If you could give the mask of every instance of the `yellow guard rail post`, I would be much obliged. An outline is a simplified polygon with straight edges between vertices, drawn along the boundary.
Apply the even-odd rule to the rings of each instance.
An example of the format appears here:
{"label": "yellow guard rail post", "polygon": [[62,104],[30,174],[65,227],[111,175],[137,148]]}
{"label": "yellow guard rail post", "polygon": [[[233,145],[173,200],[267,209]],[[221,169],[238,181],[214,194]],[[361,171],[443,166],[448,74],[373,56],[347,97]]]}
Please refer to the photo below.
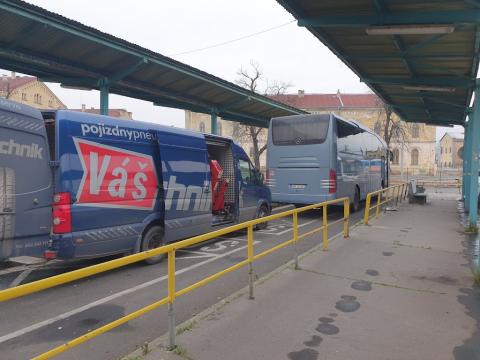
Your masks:
{"label": "yellow guard rail post", "polygon": [[[295,267],[298,268],[298,251],[296,247],[297,242],[304,238],[317,232],[323,231],[322,248],[327,251],[329,246],[328,227],[343,221],[343,234],[346,239],[349,235],[350,200],[345,197],[295,209],[249,221],[153,249],[69,272],[15,287],[0,291],[0,302],[7,301],[104,272],[115,269],[159,255],[167,254],[167,268],[168,272],[167,281],[168,292],[167,296],[151,304],[69,341],[57,347],[35,357],[36,360],[48,359],[143,315],[163,305],[168,304],[168,320],[169,332],[168,345],[170,349],[175,348],[176,344],[175,302],[177,298],[218,278],[244,266],[249,265],[249,298],[254,299],[254,279],[253,262],[290,244],[294,244],[294,259]],[[179,290],[176,289],[176,278],[175,269],[176,251],[188,247],[237,231],[247,229],[247,259],[242,261]],[[276,245],[258,254],[254,253],[254,238],[253,227],[258,224],[282,218],[292,216],[292,222],[293,238]],[[301,234],[298,233],[299,228],[298,213],[322,208],[322,226]],[[339,205],[343,204],[344,209],[343,217],[328,224],[327,211],[328,205]],[[371,202],[368,196],[367,203]]]}
{"label": "yellow guard rail post", "polygon": [[[378,218],[382,205],[389,203],[397,205],[402,202],[406,198],[408,190],[406,183],[401,183],[389,187],[372,192],[367,194],[366,201],[364,217],[364,224],[368,225],[370,217],[370,210],[375,209],[375,218]],[[372,207],[372,198],[377,198],[375,203]],[[385,199],[382,202],[382,197]]]}

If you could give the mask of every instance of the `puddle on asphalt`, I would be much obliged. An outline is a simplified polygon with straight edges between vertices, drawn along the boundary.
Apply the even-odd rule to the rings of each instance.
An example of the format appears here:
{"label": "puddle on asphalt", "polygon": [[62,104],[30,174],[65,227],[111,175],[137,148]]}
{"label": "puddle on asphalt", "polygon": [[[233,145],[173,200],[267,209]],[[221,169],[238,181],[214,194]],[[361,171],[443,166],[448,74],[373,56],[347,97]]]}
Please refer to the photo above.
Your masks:
{"label": "puddle on asphalt", "polygon": [[291,360],[317,360],[319,356],[319,352],[313,349],[306,348],[296,352],[292,352],[288,354],[288,358]]}
{"label": "puddle on asphalt", "polygon": [[330,323],[321,323],[316,327],[316,331],[320,332],[321,334],[328,335],[333,335],[339,333],[339,328],[336,326]]}
{"label": "puddle on asphalt", "polygon": [[343,312],[353,312],[359,309],[361,304],[357,301],[355,296],[342,295],[344,296],[341,296],[342,300],[337,301],[335,307],[339,310]]}
{"label": "puddle on asphalt", "polygon": [[304,344],[305,346],[312,347],[318,347],[321,343],[323,341],[322,337],[321,337],[317,335],[313,335],[310,340],[305,341]]}
{"label": "puddle on asphalt", "polygon": [[367,269],[365,273],[368,275],[373,276],[378,276],[379,274],[380,273],[376,270],[372,269]]}
{"label": "puddle on asphalt", "polygon": [[351,288],[355,290],[364,291],[368,291],[372,290],[372,286],[370,282],[361,280],[357,281],[355,281],[351,284]]}
{"label": "puddle on asphalt", "polygon": [[381,255],[386,256],[391,256],[395,253],[391,252],[388,252],[386,251],[381,253],[383,254]]}
{"label": "puddle on asphalt", "polygon": [[329,317],[320,317],[318,320],[319,322],[324,323],[333,323],[334,321],[334,319]]}

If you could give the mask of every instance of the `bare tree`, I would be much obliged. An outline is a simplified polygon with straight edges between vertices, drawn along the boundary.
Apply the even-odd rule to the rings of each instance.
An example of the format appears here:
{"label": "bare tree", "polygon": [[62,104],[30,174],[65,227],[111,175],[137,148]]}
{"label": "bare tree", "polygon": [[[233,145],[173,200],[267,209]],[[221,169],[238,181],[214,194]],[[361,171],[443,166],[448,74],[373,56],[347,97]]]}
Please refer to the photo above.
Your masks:
{"label": "bare tree", "polygon": [[[261,86],[261,82],[265,81],[266,85],[262,93],[265,95],[277,95],[284,94],[292,84],[280,81],[273,81],[270,85],[268,81],[264,79],[263,72],[258,62],[252,60],[248,69],[241,67],[237,73],[238,77],[236,84],[255,92],[260,93],[259,88]],[[248,125],[242,125],[236,121],[233,126],[233,138],[244,143],[251,143],[253,150],[253,158],[256,169],[260,169],[260,156],[266,151],[266,143],[261,146],[260,145],[262,138],[266,137],[266,129]]]}
{"label": "bare tree", "polygon": [[374,126],[374,131],[384,139],[387,145],[387,148],[390,149],[390,144],[393,142],[404,142],[408,136],[408,131],[409,129],[406,123],[400,119],[395,118],[391,107],[378,99],[378,104],[383,107],[383,111],[379,112],[378,116],[377,121]]}

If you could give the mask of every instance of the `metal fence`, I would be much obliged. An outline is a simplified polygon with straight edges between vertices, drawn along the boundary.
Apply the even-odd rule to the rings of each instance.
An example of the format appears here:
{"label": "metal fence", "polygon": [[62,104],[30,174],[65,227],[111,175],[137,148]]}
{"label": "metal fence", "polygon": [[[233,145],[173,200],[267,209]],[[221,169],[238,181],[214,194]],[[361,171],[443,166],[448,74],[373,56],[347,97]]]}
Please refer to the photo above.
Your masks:
{"label": "metal fence", "polygon": [[[175,312],[174,308],[176,298],[186,294],[226,274],[248,265],[249,269],[249,297],[253,299],[254,283],[253,262],[289,245],[294,245],[294,260],[295,268],[298,268],[298,253],[296,244],[302,239],[317,232],[322,231],[322,250],[328,250],[329,245],[328,228],[337,223],[343,222],[343,234],[346,239],[349,235],[350,201],[345,197],[286,211],[281,213],[245,222],[185,240],[173,243],[154,249],[113,260],[12,288],[0,291],[0,303],[77,280],[135,263],[157,255],[167,254],[168,264],[168,295],[160,300],[80,336],[33,358],[36,359],[48,359],[143,315],[163,305],[168,304],[169,330],[169,347],[174,348],[176,344],[175,336],[176,332]],[[247,258],[227,268],[182,289],[176,289],[176,280],[175,267],[176,251],[234,232],[247,229]],[[292,216],[292,226],[293,234],[292,238],[255,255],[254,242],[254,227],[258,224],[282,218]],[[322,226],[301,234],[298,231],[298,214],[312,209],[322,209]],[[328,205],[343,205],[343,217],[335,221],[328,222],[327,213]]]}
{"label": "metal fence", "polygon": [[[395,205],[395,206],[405,200],[408,193],[408,187],[406,183],[401,183],[389,187],[372,192],[367,194],[365,207],[364,222],[367,226],[370,218],[370,210],[375,209],[375,218],[378,218],[382,205],[386,204]],[[375,205],[371,206],[372,198],[376,199]]]}

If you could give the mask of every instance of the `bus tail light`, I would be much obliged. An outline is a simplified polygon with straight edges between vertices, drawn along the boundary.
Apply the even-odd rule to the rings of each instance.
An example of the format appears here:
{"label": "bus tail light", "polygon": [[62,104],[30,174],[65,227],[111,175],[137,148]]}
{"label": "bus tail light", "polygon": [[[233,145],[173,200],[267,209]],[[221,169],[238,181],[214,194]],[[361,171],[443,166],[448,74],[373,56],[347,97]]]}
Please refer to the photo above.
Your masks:
{"label": "bus tail light", "polygon": [[266,179],[265,184],[268,186],[275,186],[275,170],[273,169],[267,169],[266,174]]}
{"label": "bus tail light", "polygon": [[336,171],[332,169],[330,169],[329,174],[329,194],[336,193],[337,189],[336,188],[337,182],[336,175]]}
{"label": "bus tail light", "polygon": [[62,234],[71,232],[71,197],[69,192],[63,192],[54,194],[53,209],[53,233],[58,234]]}

